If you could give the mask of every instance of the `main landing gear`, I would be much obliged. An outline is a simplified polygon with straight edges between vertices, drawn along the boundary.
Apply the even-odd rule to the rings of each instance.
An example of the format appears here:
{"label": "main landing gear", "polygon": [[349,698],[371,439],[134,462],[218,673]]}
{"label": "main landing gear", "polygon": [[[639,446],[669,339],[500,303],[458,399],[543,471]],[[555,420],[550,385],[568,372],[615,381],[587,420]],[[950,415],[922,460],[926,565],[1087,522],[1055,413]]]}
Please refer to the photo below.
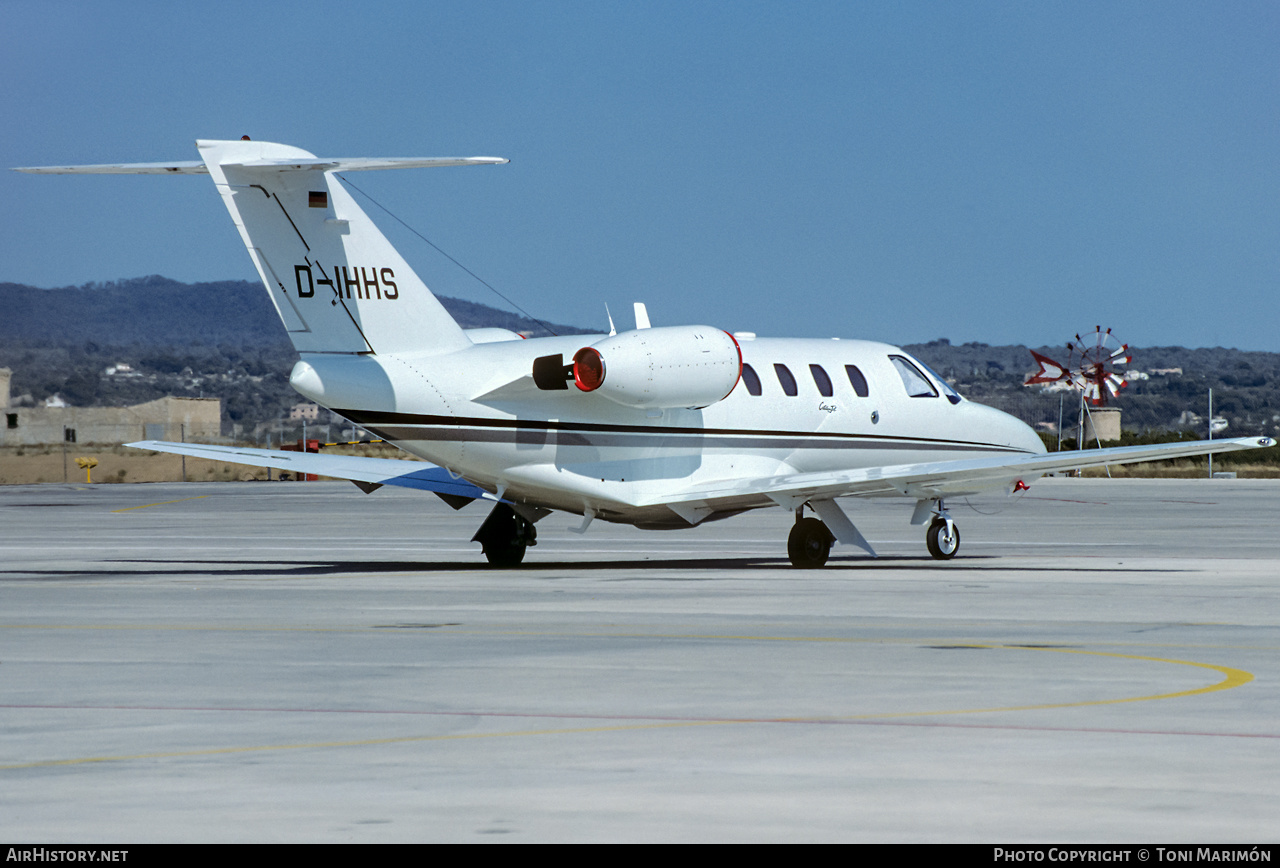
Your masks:
{"label": "main landing gear", "polygon": [[[827,562],[832,544],[836,542],[861,548],[874,558],[876,552],[833,499],[807,501],[795,508],[796,521],[788,539],[788,553],[792,565],[798,568],[820,568]],[[804,518],[804,511],[807,506],[818,514],[819,518]]]}
{"label": "main landing gear", "polygon": [[814,518],[797,518],[788,538],[788,556],[793,566],[802,569],[820,568],[825,565],[835,538],[827,527],[821,520]]}
{"label": "main landing gear", "polygon": [[508,568],[518,566],[523,560],[527,547],[536,545],[536,530],[533,523],[517,513],[506,503],[498,503],[473,537],[472,541],[481,543],[484,555],[493,567]]}

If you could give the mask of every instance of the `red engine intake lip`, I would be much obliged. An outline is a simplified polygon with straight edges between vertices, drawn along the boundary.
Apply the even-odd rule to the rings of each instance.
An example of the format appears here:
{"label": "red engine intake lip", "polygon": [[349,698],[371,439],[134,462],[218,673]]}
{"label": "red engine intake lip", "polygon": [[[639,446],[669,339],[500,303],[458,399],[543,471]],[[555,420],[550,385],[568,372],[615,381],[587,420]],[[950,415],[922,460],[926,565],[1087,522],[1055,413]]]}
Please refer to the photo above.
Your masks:
{"label": "red engine intake lip", "polygon": [[597,350],[591,347],[584,347],[574,354],[573,374],[575,384],[581,391],[588,392],[598,389],[603,383],[605,379],[605,368],[603,358]]}
{"label": "red engine intake lip", "polygon": [[737,374],[733,385],[720,400],[728,397],[734,390],[741,379],[743,363],[741,347],[737,339],[732,333],[722,330],[730,339],[733,343],[737,354]]}

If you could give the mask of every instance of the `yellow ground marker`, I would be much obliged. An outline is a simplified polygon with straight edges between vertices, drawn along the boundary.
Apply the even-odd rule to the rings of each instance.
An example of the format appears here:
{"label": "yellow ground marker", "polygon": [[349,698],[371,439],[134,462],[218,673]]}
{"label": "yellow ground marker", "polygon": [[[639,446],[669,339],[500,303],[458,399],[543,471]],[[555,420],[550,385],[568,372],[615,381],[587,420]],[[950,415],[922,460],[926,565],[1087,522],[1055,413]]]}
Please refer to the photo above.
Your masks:
{"label": "yellow ground marker", "polygon": [[38,761],[18,764],[0,765],[0,771],[97,763],[211,756],[255,752],[354,747],[451,740],[596,733],[719,725],[786,722],[790,723],[897,719],[911,717],[957,715],[1070,708],[1178,698],[1231,689],[1251,682],[1255,677],[1247,671],[1219,665],[1165,658],[1074,649],[980,644],[967,644],[963,647],[1062,653],[1135,660],[1195,667],[1219,672],[1224,678],[1215,684],[1183,691],[1102,700],[966,709],[887,713],[833,717],[769,718],[733,718],[681,721],[664,721],[619,725],[478,733],[395,737],[341,741],[231,747]]}
{"label": "yellow ground marker", "polygon": [[1179,698],[1231,689],[1254,681],[1254,676],[1247,671],[1218,665],[1167,658],[1061,648],[1047,648],[1001,645],[967,644],[962,647],[1010,650],[1037,651],[1117,658],[1188,666],[1212,670],[1225,676],[1222,681],[1204,687],[1176,692],[1110,699],[969,709],[889,713],[832,718],[834,720],[858,720],[987,713],[1071,708]]}
{"label": "yellow ground marker", "polygon": [[111,510],[112,513],[116,513],[146,508],[163,505],[167,505],[191,500],[204,498],[211,495],[200,495],[174,500],[142,505]]}

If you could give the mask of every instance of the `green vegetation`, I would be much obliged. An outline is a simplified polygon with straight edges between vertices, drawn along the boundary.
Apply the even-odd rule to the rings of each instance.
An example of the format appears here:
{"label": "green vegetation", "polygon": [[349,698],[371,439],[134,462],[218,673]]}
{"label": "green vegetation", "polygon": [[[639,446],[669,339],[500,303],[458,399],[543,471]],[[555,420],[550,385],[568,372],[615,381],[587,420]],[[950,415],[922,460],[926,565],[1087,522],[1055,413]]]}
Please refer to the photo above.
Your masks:
{"label": "green vegetation", "polygon": [[[115,406],[141,403],[168,395],[222,399],[224,434],[260,441],[269,433],[276,438],[291,407],[301,400],[286,380],[296,357],[261,285],[245,281],[187,284],[156,277],[49,290],[0,282],[0,364],[13,370],[11,393],[16,404],[32,405],[58,394],[73,406]],[[1133,370],[1181,369],[1181,373],[1149,374],[1149,379],[1133,381],[1113,404],[1122,410],[1123,443],[1160,442],[1141,438],[1203,438],[1207,433],[1207,392],[1214,389],[1214,412],[1229,424],[1219,436],[1280,435],[1280,354],[1216,348],[1136,347]],[[965,398],[995,406],[1033,425],[1057,425],[1061,409],[1065,432],[1074,435],[1079,403],[1076,393],[1047,393],[1021,385],[1034,364],[1026,346],[993,346],[976,342],[955,346],[941,339],[904,348],[948,379]],[[479,304],[442,297],[441,301],[465,328],[498,326],[537,335],[545,333],[535,321]],[[1228,466],[1244,460],[1280,465],[1280,450],[1269,450],[1265,459],[1219,456],[1214,462]],[[1062,346],[1036,349],[1064,361]],[[583,333],[583,329],[556,325],[559,334]],[[1049,448],[1056,448],[1057,435],[1048,435]]]}

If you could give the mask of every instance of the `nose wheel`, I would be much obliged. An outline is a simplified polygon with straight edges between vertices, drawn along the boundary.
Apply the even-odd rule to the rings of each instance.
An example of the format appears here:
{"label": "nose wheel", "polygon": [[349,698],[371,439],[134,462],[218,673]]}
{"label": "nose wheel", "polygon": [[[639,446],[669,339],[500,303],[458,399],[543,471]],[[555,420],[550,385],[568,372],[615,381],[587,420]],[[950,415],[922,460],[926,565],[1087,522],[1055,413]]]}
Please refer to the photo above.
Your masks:
{"label": "nose wheel", "polygon": [[937,517],[931,523],[926,533],[926,542],[928,550],[932,557],[936,559],[952,559],[958,551],[960,543],[960,533],[955,523],[949,519]]}

